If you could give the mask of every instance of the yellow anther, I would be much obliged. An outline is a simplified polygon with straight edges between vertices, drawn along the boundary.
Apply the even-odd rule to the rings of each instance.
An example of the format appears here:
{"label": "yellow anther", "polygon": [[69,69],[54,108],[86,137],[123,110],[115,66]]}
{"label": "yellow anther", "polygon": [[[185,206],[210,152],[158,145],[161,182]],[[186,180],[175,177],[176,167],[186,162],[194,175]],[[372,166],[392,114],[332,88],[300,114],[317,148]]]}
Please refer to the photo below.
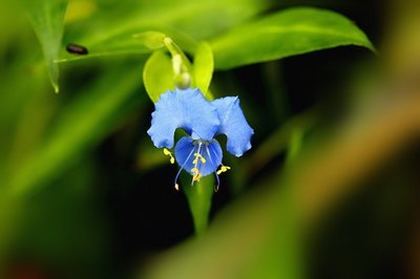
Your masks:
{"label": "yellow anther", "polygon": [[170,157],[170,163],[173,164],[175,163],[175,159],[170,151],[166,148],[164,148],[163,151],[164,155],[165,155]]}
{"label": "yellow anther", "polygon": [[175,188],[178,192],[179,190],[179,184],[175,183]]}
{"label": "yellow anther", "polygon": [[193,164],[197,164],[199,159],[201,162],[201,163],[205,164],[206,163],[206,159],[199,153],[194,153],[195,160],[194,158],[193,163]]}
{"label": "yellow anther", "polygon": [[220,174],[225,172],[231,169],[231,167],[223,165],[221,165],[220,169],[216,172],[218,176],[219,174],[220,176]]}
{"label": "yellow anther", "polygon": [[192,180],[193,182],[197,181],[201,181],[200,180],[202,176],[198,169],[198,168],[195,167],[191,169],[192,174],[193,176]]}
{"label": "yellow anther", "polygon": [[200,173],[196,174],[198,175],[193,176],[193,177],[192,181],[195,182],[199,182],[201,178],[202,177]]}

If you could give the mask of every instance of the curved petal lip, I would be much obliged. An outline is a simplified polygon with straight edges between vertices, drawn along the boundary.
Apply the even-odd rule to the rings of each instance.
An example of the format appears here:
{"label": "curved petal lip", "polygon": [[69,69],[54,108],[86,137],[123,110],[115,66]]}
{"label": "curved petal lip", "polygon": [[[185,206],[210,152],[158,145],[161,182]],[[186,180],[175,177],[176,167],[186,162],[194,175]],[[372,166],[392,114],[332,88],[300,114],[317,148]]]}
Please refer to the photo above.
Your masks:
{"label": "curved petal lip", "polygon": [[[217,140],[213,139],[211,142],[207,143],[200,144],[196,142],[190,137],[182,137],[177,143],[175,147],[175,157],[177,162],[180,167],[191,174],[193,174],[193,169],[196,168],[202,176],[205,176],[215,172],[222,162],[223,153],[220,145]],[[204,159],[203,161],[199,160],[195,161],[197,152]]]}

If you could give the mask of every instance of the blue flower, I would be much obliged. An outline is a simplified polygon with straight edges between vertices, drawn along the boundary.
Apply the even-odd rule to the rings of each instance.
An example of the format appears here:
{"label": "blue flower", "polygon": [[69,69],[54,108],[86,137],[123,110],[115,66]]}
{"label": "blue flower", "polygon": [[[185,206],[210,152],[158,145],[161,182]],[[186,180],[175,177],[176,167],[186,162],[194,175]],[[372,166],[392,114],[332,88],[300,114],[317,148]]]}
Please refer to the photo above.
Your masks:
{"label": "blue flower", "polygon": [[[193,176],[192,183],[207,175],[215,173],[217,180],[216,190],[219,185],[219,174],[231,168],[222,164],[223,153],[220,143],[214,138],[222,133],[227,136],[227,151],[238,157],[251,148],[250,139],[254,132],[247,122],[240,107],[238,97],[225,97],[210,101],[206,100],[199,89],[176,89],[172,91],[168,91],[163,94],[155,105],[155,110],[152,114],[151,127],[147,132],[157,148],[164,148],[164,154],[170,156],[172,163],[177,162],[180,167],[175,179],[175,186],[178,190],[177,181],[182,170],[186,171]],[[176,144],[174,150],[174,158],[170,151],[174,146],[174,133],[177,128],[183,129],[188,135],[181,138]]]}

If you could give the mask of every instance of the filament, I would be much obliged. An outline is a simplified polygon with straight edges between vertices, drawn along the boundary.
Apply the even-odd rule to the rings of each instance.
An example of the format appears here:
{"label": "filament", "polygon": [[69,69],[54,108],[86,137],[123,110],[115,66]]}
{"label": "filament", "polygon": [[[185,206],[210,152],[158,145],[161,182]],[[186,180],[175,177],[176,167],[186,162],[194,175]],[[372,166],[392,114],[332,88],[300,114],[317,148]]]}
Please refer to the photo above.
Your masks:
{"label": "filament", "polygon": [[179,184],[177,183],[178,181],[178,179],[182,171],[186,165],[188,161],[193,153],[195,149],[195,146],[190,152],[189,154],[181,166],[176,175],[174,185],[176,190],[179,191]]}
{"label": "filament", "polygon": [[[218,174],[216,173],[218,172],[214,172],[216,179],[217,183],[215,187],[214,186],[214,190],[216,193],[219,189],[220,183],[220,179]],[[208,146],[206,146],[206,151],[213,166],[214,165],[215,165],[209,150]]]}

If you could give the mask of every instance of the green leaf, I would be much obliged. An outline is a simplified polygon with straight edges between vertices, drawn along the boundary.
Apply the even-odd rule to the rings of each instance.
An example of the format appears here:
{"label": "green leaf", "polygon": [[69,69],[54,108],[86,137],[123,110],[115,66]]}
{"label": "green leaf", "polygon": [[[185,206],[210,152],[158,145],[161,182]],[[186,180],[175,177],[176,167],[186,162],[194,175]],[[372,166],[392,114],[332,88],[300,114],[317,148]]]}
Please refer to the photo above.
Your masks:
{"label": "green leaf", "polygon": [[[211,175],[204,177],[198,182],[195,182],[192,186],[188,179],[182,179],[182,188],[186,195],[193,219],[194,226],[196,234],[200,234],[204,232],[208,225],[208,220],[209,214],[211,207],[212,198],[214,191],[214,177]],[[190,175],[188,178],[191,179]]]}
{"label": "green leaf", "polygon": [[149,96],[151,100],[155,103],[159,98],[161,94],[168,90],[175,88],[174,77],[172,66],[172,62],[170,57],[166,55],[164,51],[155,51],[149,58],[146,63],[144,67],[143,73],[143,77],[144,85]]}
{"label": "green leaf", "polygon": [[199,44],[195,53],[194,60],[193,69],[193,78],[195,82],[195,86],[198,87],[206,96],[212,78],[214,67],[213,55],[211,47],[206,43],[204,42]]}
{"label": "green leaf", "polygon": [[[161,94],[168,90],[172,90],[176,88],[176,82],[171,59],[163,50],[158,50],[153,53],[146,62],[143,73],[143,79],[146,90],[151,100],[155,102],[158,100]],[[188,71],[191,71],[192,85],[199,88],[204,92],[206,97],[212,99],[212,94],[207,90],[211,81],[213,70],[213,58],[210,47],[205,43],[201,43],[195,52],[194,63],[192,67],[188,61],[185,61]]]}
{"label": "green leaf", "polygon": [[[147,31],[139,33],[140,32],[135,33],[134,30],[127,31],[95,39],[82,39],[76,43],[84,45],[88,50],[88,54],[84,55],[78,55],[67,53],[62,54],[60,59],[55,60],[60,63],[99,57],[103,57],[121,55],[133,55],[146,54],[163,47],[163,40],[166,36],[166,34],[158,31],[149,31],[149,28]],[[176,34],[177,38],[183,35]],[[184,44],[188,45],[188,41]],[[182,38],[181,41],[184,42]]]}
{"label": "green leaf", "polygon": [[[182,49],[193,52],[196,47],[194,40],[208,38],[244,21],[267,9],[269,5],[267,0],[205,0],[198,2],[186,0],[161,0],[159,1],[147,1],[133,2],[128,6],[120,5],[114,9],[121,11],[115,13],[105,10],[98,10],[94,17],[88,21],[95,21],[89,25],[89,29],[83,28],[77,24],[74,28],[71,24],[66,30],[66,41],[82,44],[89,49],[89,54],[78,56],[63,53],[58,61],[63,62],[98,57],[125,54],[149,53],[150,49],[132,35],[152,30],[164,33],[176,41]],[[123,19],[118,15],[124,14]]]}
{"label": "green leaf", "polygon": [[34,29],[42,47],[43,52],[48,68],[50,79],[56,93],[59,93],[59,86],[58,82],[59,74],[59,70],[58,66],[54,61],[58,58],[62,39],[65,13],[68,2],[67,0],[22,0]]}
{"label": "green leaf", "polygon": [[244,65],[273,60],[318,50],[340,46],[351,45],[361,46],[373,50],[375,49],[365,34],[351,21],[345,17],[337,13],[331,11],[313,8],[303,7],[299,8],[293,8],[276,13],[258,21],[238,27],[226,34],[216,38],[211,41],[211,46],[213,50],[215,58],[215,65],[217,69],[229,69]]}
{"label": "green leaf", "polygon": [[152,50],[158,49],[164,47],[164,39],[166,38],[166,34],[162,33],[163,32],[151,31],[146,31],[148,32],[144,32],[137,34],[133,34],[133,38],[137,39],[139,42],[143,44],[148,48]]}

